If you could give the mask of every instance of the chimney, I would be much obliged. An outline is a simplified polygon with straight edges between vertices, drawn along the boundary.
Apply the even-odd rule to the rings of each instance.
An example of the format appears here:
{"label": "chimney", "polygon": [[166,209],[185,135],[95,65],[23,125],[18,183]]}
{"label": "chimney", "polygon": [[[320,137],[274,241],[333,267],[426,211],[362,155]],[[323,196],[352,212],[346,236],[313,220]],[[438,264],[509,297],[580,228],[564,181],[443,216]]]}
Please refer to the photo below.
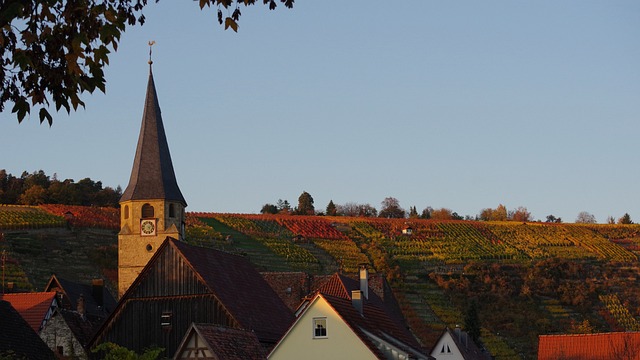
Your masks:
{"label": "chimney", "polygon": [[360,289],[364,297],[364,299],[368,299],[368,275],[367,264],[362,263],[364,264],[360,264],[359,277],[360,285]]}
{"label": "chimney", "polygon": [[352,290],[352,304],[357,311],[358,311],[360,315],[363,315],[363,294],[361,290]]}
{"label": "chimney", "polygon": [[77,302],[77,308],[76,310],[82,317],[84,319],[86,312],[85,306],[85,302],[83,294],[81,294],[78,299]]}
{"label": "chimney", "polygon": [[104,306],[104,283],[103,279],[93,279],[92,282],[92,296],[94,299],[98,307],[101,308]]}

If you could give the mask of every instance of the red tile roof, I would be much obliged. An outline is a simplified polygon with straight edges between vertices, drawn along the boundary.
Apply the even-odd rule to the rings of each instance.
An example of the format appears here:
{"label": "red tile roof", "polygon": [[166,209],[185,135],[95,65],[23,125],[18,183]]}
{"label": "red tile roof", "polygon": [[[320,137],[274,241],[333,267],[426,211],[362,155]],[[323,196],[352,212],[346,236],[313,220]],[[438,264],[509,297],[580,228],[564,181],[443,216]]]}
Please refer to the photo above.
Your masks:
{"label": "red tile roof", "polygon": [[14,308],[6,301],[0,300],[0,354],[13,353],[18,358],[23,358],[33,360],[55,360],[54,354]]}
{"label": "red tile roof", "polygon": [[621,358],[632,360],[640,360],[640,332],[617,332],[613,333],[582,334],[570,335],[539,335],[538,360],[577,359],[585,360],[606,359],[616,359]]}
{"label": "red tile roof", "polygon": [[54,301],[56,293],[54,292],[37,292],[35,293],[17,293],[0,295],[0,299],[9,302],[12,306],[32,328],[37,334],[40,330],[40,328]]}

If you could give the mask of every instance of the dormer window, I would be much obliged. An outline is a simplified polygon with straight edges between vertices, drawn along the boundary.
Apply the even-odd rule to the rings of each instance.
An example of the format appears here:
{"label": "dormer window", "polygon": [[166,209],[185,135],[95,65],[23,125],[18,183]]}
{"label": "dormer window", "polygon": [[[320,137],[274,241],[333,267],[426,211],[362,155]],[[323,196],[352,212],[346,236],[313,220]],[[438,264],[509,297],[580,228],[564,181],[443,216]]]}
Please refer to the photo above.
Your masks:
{"label": "dormer window", "polygon": [[321,317],[323,318],[313,318],[313,338],[327,338],[327,322],[326,317]]}

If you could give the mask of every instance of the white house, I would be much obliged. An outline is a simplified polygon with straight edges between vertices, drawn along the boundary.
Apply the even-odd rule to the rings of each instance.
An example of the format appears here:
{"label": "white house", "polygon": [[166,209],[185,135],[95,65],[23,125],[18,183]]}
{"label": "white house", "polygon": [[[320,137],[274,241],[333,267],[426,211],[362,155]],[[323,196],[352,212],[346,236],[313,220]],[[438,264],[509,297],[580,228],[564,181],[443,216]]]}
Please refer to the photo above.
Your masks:
{"label": "white house", "polygon": [[457,327],[454,331],[448,328],[443,333],[432,349],[430,355],[437,360],[486,360],[492,358],[489,353],[478,348],[474,342],[467,333]]}
{"label": "white house", "polygon": [[318,359],[434,359],[423,351],[414,337],[398,319],[387,311],[382,300],[368,287],[366,270],[361,272],[360,289],[352,290],[356,281],[336,274],[328,284],[300,306],[296,319],[289,329],[268,355],[268,359],[303,359],[307,360]]}

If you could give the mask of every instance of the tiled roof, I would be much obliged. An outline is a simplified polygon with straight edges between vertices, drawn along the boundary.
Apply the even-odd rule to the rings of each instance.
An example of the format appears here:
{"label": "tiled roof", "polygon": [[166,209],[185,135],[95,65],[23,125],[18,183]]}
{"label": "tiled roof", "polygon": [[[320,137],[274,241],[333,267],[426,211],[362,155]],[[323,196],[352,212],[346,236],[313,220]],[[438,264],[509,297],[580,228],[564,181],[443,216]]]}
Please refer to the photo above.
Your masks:
{"label": "tiled roof", "polygon": [[[385,292],[384,280],[380,278],[376,278],[377,287],[373,288],[369,286],[369,295],[368,302],[384,309],[387,315],[397,323],[400,328],[404,329],[409,329],[398,304],[390,290],[383,299],[377,294]],[[351,299],[352,290],[360,290],[360,281],[346,276],[342,274],[336,273],[332,277],[319,287],[317,291],[326,294],[347,299]],[[373,283],[370,278],[369,284]]]}
{"label": "tiled roof", "polygon": [[172,239],[166,240],[181,252],[186,260],[202,278],[206,284],[219,299],[243,328],[253,330],[262,341],[271,341],[275,343],[286,331],[294,318],[292,313],[249,261],[244,257],[227,253],[213,249],[197,247]]}
{"label": "tiled roof", "polygon": [[141,128],[129,183],[122,195],[120,201],[134,200],[161,199],[178,201],[186,206],[186,202],[178,186],[170,154],[162,119],[152,72],[150,71]]}
{"label": "tiled roof", "polygon": [[194,324],[194,328],[219,359],[232,360],[255,360],[266,359],[266,355],[264,350],[255,334],[250,331],[219,326],[207,324]]}
{"label": "tiled roof", "polygon": [[62,316],[64,320],[74,336],[83,347],[87,347],[95,332],[98,330],[105,319],[102,317],[98,317],[88,314],[83,316],[76,311],[72,311],[63,309],[58,309],[58,313],[53,316]]}
{"label": "tiled roof", "polygon": [[56,359],[53,353],[42,340],[31,328],[31,327],[11,305],[9,302],[0,300],[0,354],[8,352],[12,352],[19,358],[23,358],[37,360],[43,360]]}
{"label": "tiled roof", "polygon": [[357,311],[353,305],[351,300],[319,293],[317,296],[322,296],[362,341],[376,354],[381,358],[385,357],[365,332],[367,332],[400,348],[409,351],[413,350],[427,355],[410,333],[388,315],[383,308],[370,303],[365,303],[363,307],[363,316]]}
{"label": "tiled roof", "polygon": [[616,332],[612,333],[581,334],[563,335],[539,335],[538,356],[538,360],[577,359],[585,360],[606,359],[617,359],[640,360],[640,332]]}
{"label": "tiled roof", "polygon": [[58,287],[65,297],[59,306],[69,310],[77,310],[77,302],[82,294],[85,304],[85,310],[87,314],[104,317],[108,316],[115,308],[117,303],[106,286],[102,285],[103,306],[99,308],[98,299],[94,298],[93,287],[91,284],[82,284],[68,280],[52,275],[48,283],[45,288],[45,291],[54,291]]}
{"label": "tiled roof", "polygon": [[15,309],[31,327],[36,333],[38,333],[42,324],[54,301],[56,293],[54,292],[37,292],[33,293],[16,293],[0,295],[0,300],[4,300],[10,303]]}

